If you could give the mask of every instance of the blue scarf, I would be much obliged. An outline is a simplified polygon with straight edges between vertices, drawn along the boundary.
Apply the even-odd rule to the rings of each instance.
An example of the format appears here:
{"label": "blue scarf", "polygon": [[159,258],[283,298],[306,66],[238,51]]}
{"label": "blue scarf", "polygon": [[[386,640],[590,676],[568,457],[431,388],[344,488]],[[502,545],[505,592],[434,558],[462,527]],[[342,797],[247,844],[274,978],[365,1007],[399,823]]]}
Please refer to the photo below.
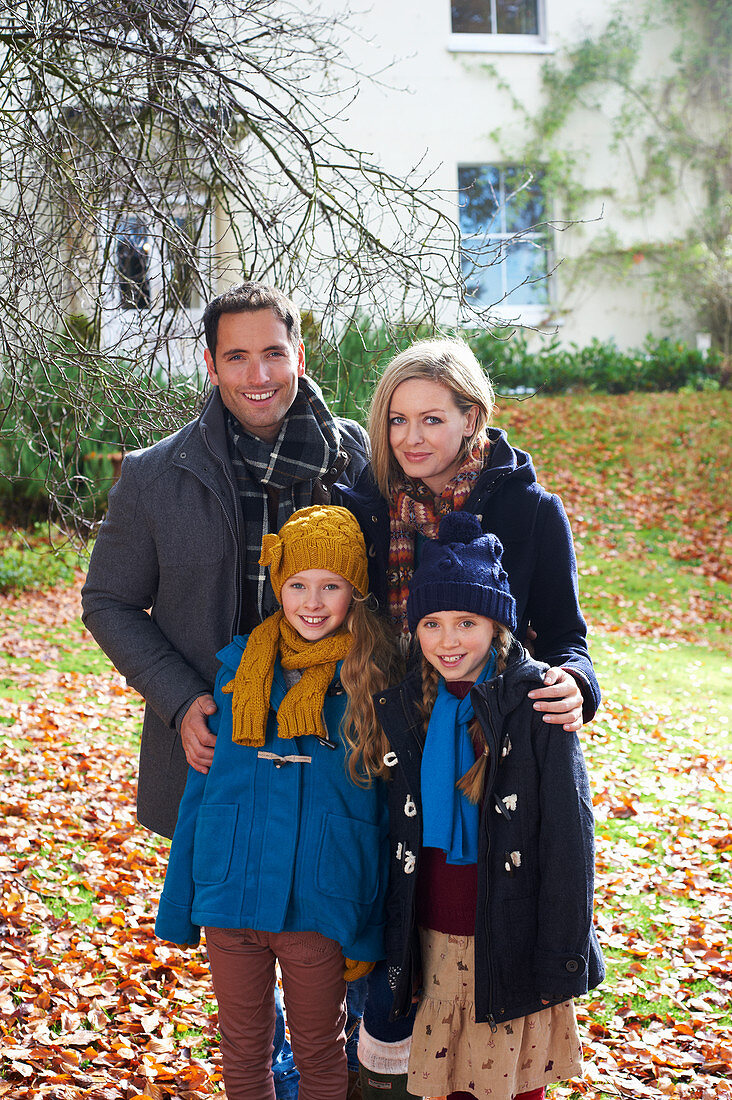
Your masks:
{"label": "blue scarf", "polygon": [[[476,761],[473,743],[468,728],[475,714],[469,693],[461,700],[447,690],[444,679],[440,678],[436,700],[430,717],[421,765],[421,785],[423,816],[423,845],[442,849],[446,854],[448,864],[472,864],[477,862],[478,849],[479,806],[470,802],[455,785]],[[480,683],[495,675],[496,651],[491,650],[489,660],[475,683]]]}

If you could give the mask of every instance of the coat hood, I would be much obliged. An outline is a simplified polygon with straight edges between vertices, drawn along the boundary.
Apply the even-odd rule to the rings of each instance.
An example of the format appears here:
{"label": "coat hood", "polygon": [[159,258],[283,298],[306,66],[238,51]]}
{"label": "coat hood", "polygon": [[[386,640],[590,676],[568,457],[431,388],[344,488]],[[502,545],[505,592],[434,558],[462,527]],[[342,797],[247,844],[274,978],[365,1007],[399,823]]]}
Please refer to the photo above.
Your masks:
{"label": "coat hood", "polygon": [[506,433],[503,429],[490,428],[487,436],[491,444],[490,461],[480,474],[475,488],[465,505],[465,509],[472,510],[472,503],[495,490],[499,483],[509,477],[528,485],[535,484],[537,480],[531,456],[526,452],[512,446],[508,441]]}

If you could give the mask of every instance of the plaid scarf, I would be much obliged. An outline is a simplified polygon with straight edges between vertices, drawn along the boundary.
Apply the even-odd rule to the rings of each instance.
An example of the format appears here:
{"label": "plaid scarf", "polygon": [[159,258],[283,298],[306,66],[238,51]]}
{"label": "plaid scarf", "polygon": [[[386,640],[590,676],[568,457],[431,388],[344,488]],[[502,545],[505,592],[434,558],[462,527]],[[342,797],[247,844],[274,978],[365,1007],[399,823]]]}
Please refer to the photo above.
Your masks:
{"label": "plaid scarf", "polygon": [[340,431],[323,400],[320,390],[310,379],[300,377],[297,394],[273,445],[248,433],[231,413],[227,411],[227,431],[230,455],[243,512],[245,544],[244,579],[245,597],[241,604],[250,618],[239,627],[245,631],[279,608],[266,569],[259,564],[263,536],[270,531],[268,498],[276,500],[276,532],[294,511],[311,504],[313,483],[336,462],[340,445]]}
{"label": "plaid scarf", "polygon": [[476,445],[437,498],[423,482],[407,480],[397,487],[389,504],[390,524],[390,540],[387,576],[389,615],[399,634],[408,635],[406,608],[409,587],[415,568],[415,541],[417,533],[429,539],[436,539],[440,520],[449,513],[461,509],[472,491],[490,451],[490,444],[487,440],[484,445]]}

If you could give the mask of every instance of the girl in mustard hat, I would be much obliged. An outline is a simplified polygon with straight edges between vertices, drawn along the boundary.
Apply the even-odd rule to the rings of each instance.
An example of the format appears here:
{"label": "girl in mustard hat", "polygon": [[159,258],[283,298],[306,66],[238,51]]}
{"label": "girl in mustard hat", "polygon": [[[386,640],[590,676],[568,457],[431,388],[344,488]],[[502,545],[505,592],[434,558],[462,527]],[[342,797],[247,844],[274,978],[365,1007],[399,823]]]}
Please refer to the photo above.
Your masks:
{"label": "girl in mustard hat", "polygon": [[355,519],[344,508],[316,506],[297,511],[276,534],[265,535],[261,556],[281,608],[245,637],[237,636],[218,656],[222,665],[214,688],[218,710],[208,721],[217,738],[212,766],[206,775],[191,769],[180,809],[156,925],[157,935],[180,944],[197,945],[203,925],[219,1012],[226,1092],[229,1100],[274,1100],[271,1066],[274,1016],[275,961],[279,961],[293,1049],[300,1073],[300,1100],[344,1100],[348,1083],[344,1028],[346,981],[362,976],[383,953],[384,904],[388,875],[388,824],[383,784],[365,781],[369,763],[351,749],[366,742],[376,720],[371,695],[383,689],[397,672],[391,633],[367,606],[367,560],[363,537]]}

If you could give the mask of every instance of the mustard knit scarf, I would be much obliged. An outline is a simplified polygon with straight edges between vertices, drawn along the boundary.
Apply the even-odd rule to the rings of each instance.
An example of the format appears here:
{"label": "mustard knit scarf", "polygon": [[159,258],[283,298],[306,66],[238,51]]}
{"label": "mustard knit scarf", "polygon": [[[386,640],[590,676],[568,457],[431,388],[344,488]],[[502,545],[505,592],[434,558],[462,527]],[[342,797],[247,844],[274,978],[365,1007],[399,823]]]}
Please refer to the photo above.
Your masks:
{"label": "mustard knit scarf", "polygon": [[282,667],[288,670],[304,670],[300,680],[288,690],[277,712],[279,737],[286,738],[307,734],[328,738],[322,717],[325,693],[335,674],[337,662],[345,657],[351,648],[352,637],[346,628],[313,643],[302,638],[286,619],[280,609],[252,631],[235,676],[222,690],[233,695],[232,703],[233,725],[232,740],[237,744],[255,747],[264,746],[275,660],[279,650]]}

